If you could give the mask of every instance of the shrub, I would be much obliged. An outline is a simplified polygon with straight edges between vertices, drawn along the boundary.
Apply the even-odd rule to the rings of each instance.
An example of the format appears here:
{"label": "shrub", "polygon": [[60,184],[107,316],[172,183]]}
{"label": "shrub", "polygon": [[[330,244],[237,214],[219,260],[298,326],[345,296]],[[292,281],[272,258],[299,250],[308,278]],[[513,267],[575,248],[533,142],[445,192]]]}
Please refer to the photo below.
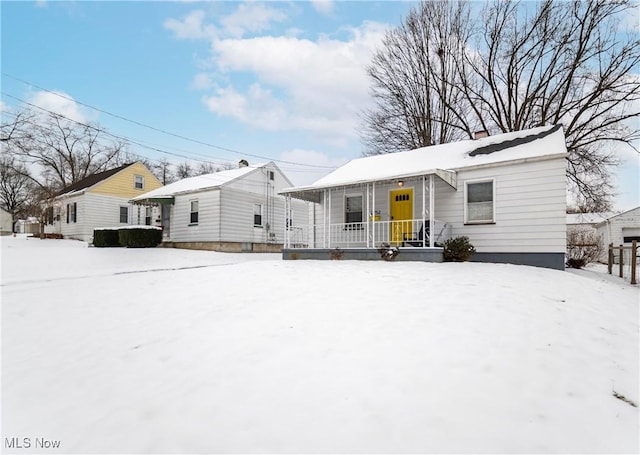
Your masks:
{"label": "shrub", "polygon": [[159,228],[153,228],[134,227],[130,228],[123,228],[119,229],[119,243],[123,246],[131,248],[136,248],[155,247],[162,242],[162,230]]}
{"label": "shrub", "polygon": [[340,260],[342,259],[344,255],[344,251],[339,248],[335,248],[329,252],[330,254],[330,259],[333,260]]}
{"label": "shrub", "polygon": [[444,248],[443,256],[445,261],[454,262],[461,262],[470,260],[475,252],[475,247],[469,243],[468,237],[464,236],[460,236],[445,241],[443,246]]}
{"label": "shrub", "polygon": [[94,229],[93,236],[93,245],[96,247],[117,247],[121,246],[119,240],[119,233],[118,229],[112,228],[114,229]]}
{"label": "shrub", "polygon": [[388,261],[393,261],[399,253],[399,249],[398,248],[387,243],[382,243],[377,250],[383,260]]}
{"label": "shrub", "polygon": [[567,251],[566,255],[567,259],[566,263],[567,267],[580,269],[590,263],[598,260],[604,251],[602,236],[598,236],[595,232],[591,231],[580,230],[578,231],[569,231],[567,237]]}

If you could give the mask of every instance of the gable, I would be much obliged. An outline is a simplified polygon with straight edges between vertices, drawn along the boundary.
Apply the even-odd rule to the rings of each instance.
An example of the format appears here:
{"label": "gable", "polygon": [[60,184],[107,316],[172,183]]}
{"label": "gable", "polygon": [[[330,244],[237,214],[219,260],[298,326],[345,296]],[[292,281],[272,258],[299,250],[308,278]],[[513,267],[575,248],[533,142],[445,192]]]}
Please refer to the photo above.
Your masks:
{"label": "gable", "polygon": [[[148,169],[144,164],[137,162],[121,170],[115,174],[93,186],[88,192],[96,194],[126,198],[129,199],[162,187],[161,183]],[[143,184],[143,188],[136,188],[136,177],[141,178]]]}

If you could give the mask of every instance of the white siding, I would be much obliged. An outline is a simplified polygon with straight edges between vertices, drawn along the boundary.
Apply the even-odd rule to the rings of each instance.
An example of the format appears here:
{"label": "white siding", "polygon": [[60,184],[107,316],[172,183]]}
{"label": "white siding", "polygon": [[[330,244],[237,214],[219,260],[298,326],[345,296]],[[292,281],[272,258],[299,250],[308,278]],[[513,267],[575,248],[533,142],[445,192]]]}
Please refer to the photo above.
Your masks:
{"label": "white siding", "polygon": [[[450,222],[452,226],[452,236],[467,236],[478,252],[529,252],[564,253],[566,248],[566,186],[565,163],[562,159],[526,163],[467,171],[463,170],[458,173],[458,191],[451,193],[436,192],[436,218]],[[464,224],[464,181],[491,178],[495,179],[495,224]]]}
{"label": "white siding", "polygon": [[[234,242],[257,243],[284,243],[284,198],[276,195],[278,190],[291,185],[275,166],[269,164],[218,188],[184,194],[176,195],[171,214],[170,240],[176,242]],[[293,201],[294,215],[294,223],[301,225],[308,221],[308,205],[300,201]],[[190,225],[190,203],[193,199],[199,202],[199,219],[197,225]],[[254,227],[254,204],[263,204],[263,227]],[[269,171],[274,171],[274,180],[270,179]]]}
{"label": "white siding", "polygon": [[12,215],[8,212],[3,209],[0,209],[0,232],[5,233],[11,233],[13,230],[13,224]]}
{"label": "white siding", "polygon": [[[224,187],[221,191],[221,240],[231,242],[272,243],[284,244],[284,233],[285,219],[284,214],[285,200],[283,196],[278,196],[272,191],[269,195],[247,192]],[[292,201],[293,219],[293,226],[306,226],[309,211],[307,204],[301,201]],[[262,227],[254,227],[254,210],[255,204],[263,204],[263,220]]]}
{"label": "white siding", "polygon": [[[549,160],[507,165],[471,170],[460,170],[457,175],[457,191],[435,176],[435,219],[451,224],[451,236],[467,236],[479,252],[499,253],[503,252],[564,253],[566,248],[566,180],[564,159]],[[479,179],[495,179],[495,224],[464,224],[464,194],[465,182]],[[344,195],[362,193],[364,197],[363,204],[366,213],[366,184],[358,187],[331,190],[331,223],[345,223]],[[399,188],[392,184],[377,184],[375,192],[375,206],[369,209],[379,211],[381,221],[389,221],[390,190]],[[422,219],[422,179],[405,181],[405,188],[414,188],[414,219]],[[323,208],[320,203],[316,208],[316,224],[323,224]],[[363,221],[367,220],[368,214],[364,213]],[[428,199],[428,179],[426,196]]]}
{"label": "white siding", "polygon": [[[65,238],[81,240],[89,243],[93,241],[93,232],[95,228],[120,226],[120,206],[128,206],[131,212],[131,208],[128,199],[91,193],[85,193],[80,195],[70,197],[58,200],[61,205],[60,220],[53,223],[55,224],[45,226],[45,232],[50,233],[61,233]],[[72,203],[77,203],[76,214],[76,222],[71,221],[67,222],[67,207]]]}
{"label": "white siding", "polygon": [[603,243],[605,247],[612,243],[615,245],[623,244],[623,228],[630,229],[636,229],[640,228],[640,207],[638,207],[610,218],[606,221],[598,226],[598,233],[603,236]]}
{"label": "white siding", "polygon": [[[220,241],[220,189],[211,189],[209,190],[176,196],[171,214],[170,229],[170,240],[177,242],[197,242]],[[198,200],[198,224],[190,223],[191,200]]]}

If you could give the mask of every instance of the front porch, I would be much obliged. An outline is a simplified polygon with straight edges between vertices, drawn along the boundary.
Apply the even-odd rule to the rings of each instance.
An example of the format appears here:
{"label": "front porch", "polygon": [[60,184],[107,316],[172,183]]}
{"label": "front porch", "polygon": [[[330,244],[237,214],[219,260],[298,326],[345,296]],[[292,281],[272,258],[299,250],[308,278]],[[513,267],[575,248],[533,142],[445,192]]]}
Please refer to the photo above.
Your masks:
{"label": "front porch", "polygon": [[[379,249],[383,247],[398,249],[398,260],[411,260],[437,262],[442,261],[442,244],[451,237],[451,224],[435,218],[435,179],[443,181],[442,191],[456,191],[455,173],[443,171],[435,171],[426,175],[413,176],[325,188],[298,188],[283,192],[286,199],[286,226],[283,259],[380,259]],[[309,225],[291,225],[290,204],[292,197],[314,203]]]}
{"label": "front porch", "polygon": [[[341,223],[328,223],[305,226],[291,226],[287,231],[285,242],[285,248],[299,249],[304,248],[345,249],[364,248],[375,249],[385,244],[390,246],[416,248],[438,248],[451,236],[451,227],[448,223],[438,220],[433,221],[420,219],[389,221],[378,221],[374,215],[368,222]],[[433,224],[434,235],[431,235],[431,228]]]}

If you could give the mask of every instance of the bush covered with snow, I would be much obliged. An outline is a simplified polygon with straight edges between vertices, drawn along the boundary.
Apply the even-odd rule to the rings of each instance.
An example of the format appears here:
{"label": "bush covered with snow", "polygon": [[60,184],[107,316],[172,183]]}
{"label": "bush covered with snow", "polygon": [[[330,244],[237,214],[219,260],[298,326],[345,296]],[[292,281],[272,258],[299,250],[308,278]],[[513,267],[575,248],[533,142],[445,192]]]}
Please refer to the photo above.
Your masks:
{"label": "bush covered with snow", "polygon": [[475,247],[469,243],[468,237],[464,236],[460,236],[455,238],[449,239],[444,242],[444,247],[443,256],[445,261],[452,262],[462,262],[470,260],[475,252]]}
{"label": "bush covered with snow", "polygon": [[119,243],[123,246],[130,248],[136,248],[155,247],[162,242],[162,230],[159,228],[137,227],[125,228],[119,229]]}
{"label": "bush covered with snow", "polygon": [[95,229],[93,233],[93,245],[96,247],[120,247],[119,236],[119,230],[116,228],[111,228],[109,229]]}

